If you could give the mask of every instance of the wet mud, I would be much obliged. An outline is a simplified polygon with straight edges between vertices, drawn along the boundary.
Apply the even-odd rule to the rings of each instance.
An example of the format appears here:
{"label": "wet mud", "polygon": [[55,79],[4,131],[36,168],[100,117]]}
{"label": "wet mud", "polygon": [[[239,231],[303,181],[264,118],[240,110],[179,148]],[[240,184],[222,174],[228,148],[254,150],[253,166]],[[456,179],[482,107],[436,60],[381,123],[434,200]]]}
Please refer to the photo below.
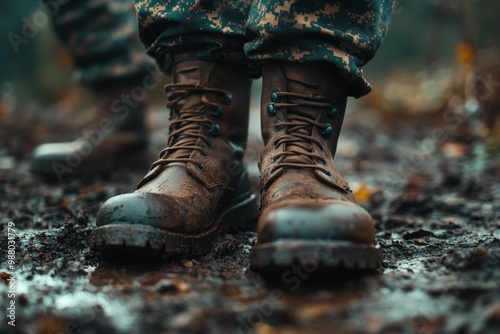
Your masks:
{"label": "wet mud", "polygon": [[[95,216],[100,204],[111,196],[132,190],[145,171],[121,169],[111,175],[65,179],[63,183],[46,180],[29,172],[27,155],[0,170],[0,218],[2,223],[0,239],[0,304],[3,308],[0,333],[500,333],[500,165],[492,159],[481,169],[475,168],[474,158],[462,153],[463,144],[448,142],[427,145],[436,124],[415,127],[415,123],[354,116],[345,124],[336,160],[337,166],[350,183],[358,198],[376,220],[377,240],[384,254],[384,263],[378,271],[359,276],[318,275],[312,267],[295,267],[268,282],[249,270],[248,254],[257,237],[254,232],[221,235],[209,255],[199,258],[151,262],[147,259],[107,258],[89,250],[89,235],[95,225]],[[15,224],[16,261],[14,274],[16,289],[16,327],[9,326],[5,311],[8,300],[10,272],[6,266],[8,221]],[[260,143],[251,141],[248,158],[255,189],[259,177],[255,165]],[[154,132],[152,153],[162,145]]]}

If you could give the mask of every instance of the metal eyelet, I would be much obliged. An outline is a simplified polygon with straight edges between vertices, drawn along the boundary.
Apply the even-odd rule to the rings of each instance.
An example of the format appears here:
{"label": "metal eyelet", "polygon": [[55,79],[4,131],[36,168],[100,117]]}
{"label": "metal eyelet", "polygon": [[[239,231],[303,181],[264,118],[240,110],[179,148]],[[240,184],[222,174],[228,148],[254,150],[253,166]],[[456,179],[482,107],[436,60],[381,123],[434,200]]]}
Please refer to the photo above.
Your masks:
{"label": "metal eyelet", "polygon": [[203,164],[197,164],[196,167],[199,171],[205,171],[205,168]]}
{"label": "metal eyelet", "polygon": [[327,113],[331,119],[337,119],[340,115],[340,109],[336,106],[335,106],[327,112]]}
{"label": "metal eyelet", "polygon": [[334,176],[330,173],[325,173],[323,170],[322,172],[326,177],[331,178]]}
{"label": "metal eyelet", "polygon": [[281,99],[277,93],[280,92],[279,88],[274,88],[271,93],[270,98],[271,102],[275,103],[279,103]]}
{"label": "metal eyelet", "polygon": [[226,92],[222,99],[222,102],[228,105],[232,103],[233,99],[233,97],[231,93],[227,92],[227,94]]}
{"label": "metal eyelet", "polygon": [[221,131],[220,125],[216,123],[213,123],[208,133],[213,136],[217,136],[220,135]]}
{"label": "metal eyelet", "polygon": [[203,158],[207,159],[209,157],[207,153],[205,151],[201,151],[200,154]]}
{"label": "metal eyelet", "polygon": [[274,104],[275,103],[269,103],[267,106],[266,112],[267,110],[267,115],[270,116],[270,117],[275,115],[276,114],[276,110]]}
{"label": "metal eyelet", "polygon": [[328,124],[327,122],[326,127],[321,133],[325,138],[330,139],[333,135],[333,127],[329,122]]}

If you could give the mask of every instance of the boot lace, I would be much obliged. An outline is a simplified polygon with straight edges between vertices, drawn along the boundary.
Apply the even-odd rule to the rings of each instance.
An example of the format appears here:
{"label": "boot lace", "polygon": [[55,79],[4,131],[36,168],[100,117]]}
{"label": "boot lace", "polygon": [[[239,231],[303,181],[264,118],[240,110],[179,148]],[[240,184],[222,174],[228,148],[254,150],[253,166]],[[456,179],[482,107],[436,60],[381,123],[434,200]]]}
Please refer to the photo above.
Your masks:
{"label": "boot lace", "polygon": [[[319,170],[331,177],[324,155],[314,152],[314,144],[322,151],[324,143],[320,140],[312,135],[315,127],[322,129],[322,135],[328,138],[332,135],[324,132],[328,130],[332,132],[332,128],[329,123],[325,124],[316,121],[317,112],[313,114],[299,111],[295,107],[311,107],[328,108],[332,109],[333,105],[325,99],[317,96],[310,96],[303,94],[294,93],[279,91],[273,91],[276,100],[268,105],[268,115],[272,115],[275,108],[287,107],[287,112],[288,120],[275,125],[276,130],[286,129],[285,134],[276,138],[273,144],[276,148],[283,145],[283,151],[276,153],[272,158],[272,162],[278,161],[271,169],[271,174],[280,168],[306,168]],[[287,102],[281,102],[284,96]]]}
{"label": "boot lace", "polygon": [[[206,94],[214,94],[220,97],[223,102],[227,103],[231,98],[231,94],[222,90],[204,87],[198,84],[194,85],[180,84],[168,84],[164,88],[168,94],[168,99],[167,106],[170,110],[170,115],[169,119],[174,119],[170,124],[169,130],[168,143],[167,147],[160,152],[157,160],[152,164],[151,170],[160,165],[165,165],[177,162],[186,163],[194,163],[200,171],[205,169],[197,160],[190,158],[192,151],[199,151],[203,156],[207,156],[203,145],[199,145],[198,140],[200,140],[207,146],[212,147],[207,133],[215,137],[219,135],[220,131],[220,126],[209,119],[206,115],[207,109],[220,118],[223,113],[220,106],[209,101]],[[187,108],[180,107],[178,102],[195,95],[200,95],[200,101],[194,106]]]}

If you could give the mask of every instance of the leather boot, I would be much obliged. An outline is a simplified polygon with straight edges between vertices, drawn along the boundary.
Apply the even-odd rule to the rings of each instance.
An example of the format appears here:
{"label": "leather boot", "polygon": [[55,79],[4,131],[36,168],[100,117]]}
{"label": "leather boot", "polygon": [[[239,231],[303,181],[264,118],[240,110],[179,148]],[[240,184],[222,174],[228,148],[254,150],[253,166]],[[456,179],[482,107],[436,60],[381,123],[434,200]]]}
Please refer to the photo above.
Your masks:
{"label": "leather boot", "polygon": [[374,224],[370,216],[356,201],[346,181],[336,170],[333,161],[346,105],[348,84],[333,70],[324,65],[317,65],[281,62],[263,65],[262,121],[262,133],[265,147],[260,160],[262,202],[261,207],[261,216],[258,222],[258,244],[253,247],[250,259],[252,268],[263,273],[277,269],[285,269],[298,263],[309,271],[319,269],[359,269],[376,268],[381,260],[381,252],[375,245]]}
{"label": "leather boot", "polygon": [[36,148],[31,163],[31,171],[50,177],[57,177],[60,181],[69,176],[77,176],[94,174],[111,171],[120,166],[135,160],[144,158],[144,152],[148,144],[145,120],[146,103],[142,102],[137,102],[123,99],[123,96],[129,95],[135,85],[130,83],[111,87],[94,87],[99,112],[96,116],[88,125],[83,127],[82,134],[79,138],[71,142],[53,143],[42,144]]}
{"label": "leather boot", "polygon": [[91,233],[91,247],[111,252],[152,253],[156,255],[186,257],[205,254],[211,249],[214,239],[218,233],[227,229],[236,230],[256,221],[258,214],[254,195],[250,192],[250,183],[242,161],[247,139],[250,88],[251,80],[240,73],[236,65],[199,61],[185,61],[175,65],[171,74],[172,83],[166,86],[171,118],[168,146],[160,152],[158,160],[154,162],[149,172],[139,183],[135,192],[114,197],[103,204],[97,216],[97,228]]}

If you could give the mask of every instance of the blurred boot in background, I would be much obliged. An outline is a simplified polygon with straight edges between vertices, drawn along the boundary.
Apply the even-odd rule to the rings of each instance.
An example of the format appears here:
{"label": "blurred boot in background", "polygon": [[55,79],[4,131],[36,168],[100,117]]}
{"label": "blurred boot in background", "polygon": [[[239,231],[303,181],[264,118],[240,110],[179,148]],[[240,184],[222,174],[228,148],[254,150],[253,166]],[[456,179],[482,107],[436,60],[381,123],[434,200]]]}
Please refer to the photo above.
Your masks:
{"label": "blurred boot in background", "polygon": [[82,175],[109,171],[143,151],[147,145],[147,136],[144,119],[146,110],[147,80],[151,78],[147,71],[149,61],[137,36],[136,17],[131,0],[71,0],[63,4],[54,1],[44,0],[47,9],[53,13],[53,21],[57,32],[63,44],[69,48],[74,59],[76,79],[95,93],[98,112],[93,121],[85,127],[80,138],[72,142],[43,144],[36,149],[32,161],[32,171],[49,176],[55,176],[61,181],[63,175]]}

